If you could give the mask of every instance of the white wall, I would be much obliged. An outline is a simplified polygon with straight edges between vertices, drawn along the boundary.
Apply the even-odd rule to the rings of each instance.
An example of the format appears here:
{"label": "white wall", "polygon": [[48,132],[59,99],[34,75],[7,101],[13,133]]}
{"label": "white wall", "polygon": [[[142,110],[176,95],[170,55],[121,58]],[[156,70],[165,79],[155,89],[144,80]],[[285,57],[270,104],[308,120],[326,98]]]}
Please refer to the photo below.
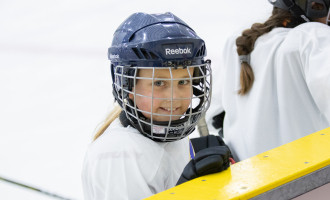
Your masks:
{"label": "white wall", "polygon": [[[107,49],[111,43],[113,33],[120,23],[134,12],[158,13],[170,11],[188,23],[206,42],[208,57],[211,59],[215,78],[219,64],[220,56],[225,39],[233,33],[249,27],[254,22],[262,22],[270,15],[271,7],[267,0],[161,0],[123,0],[119,1],[107,0],[90,1],[82,0],[59,0],[55,1],[43,0],[2,0],[0,4],[0,154],[0,175],[76,199],[82,199],[80,176],[82,161],[88,144],[91,140],[95,127],[112,107],[111,81],[107,56]],[[0,198],[9,200],[16,199],[50,199],[47,197],[0,181]],[[220,107],[216,103],[219,97],[215,91],[211,111],[218,111]]]}

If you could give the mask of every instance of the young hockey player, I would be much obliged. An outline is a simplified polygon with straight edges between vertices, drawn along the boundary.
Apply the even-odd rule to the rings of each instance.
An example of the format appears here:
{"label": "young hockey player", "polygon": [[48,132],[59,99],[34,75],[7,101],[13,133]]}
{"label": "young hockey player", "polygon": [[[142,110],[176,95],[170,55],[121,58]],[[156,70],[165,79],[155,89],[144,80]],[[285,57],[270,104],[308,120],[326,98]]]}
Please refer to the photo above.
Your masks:
{"label": "young hockey player", "polygon": [[203,60],[206,53],[205,44],[187,24],[171,13],[155,14],[135,13],[123,22],[115,32],[112,44],[108,51],[108,55],[111,62],[111,70],[113,85],[113,94],[120,107],[111,113],[97,133],[93,142],[88,148],[82,172],[84,193],[85,199],[103,200],[107,199],[142,199],[199,176],[224,170],[229,166],[229,149],[224,146],[216,146],[202,150],[195,155],[191,144],[187,136],[193,131],[199,119],[209,107],[211,90],[211,77],[210,62]]}
{"label": "young hockey player", "polygon": [[228,41],[224,49],[223,60],[223,83],[222,104],[226,113],[224,121],[224,137],[234,156],[235,160],[242,160],[292,141],[330,126],[330,38],[330,27],[326,24],[329,20],[329,0],[269,0],[274,6],[272,16],[264,23],[256,23],[249,29],[244,31],[240,37]]}

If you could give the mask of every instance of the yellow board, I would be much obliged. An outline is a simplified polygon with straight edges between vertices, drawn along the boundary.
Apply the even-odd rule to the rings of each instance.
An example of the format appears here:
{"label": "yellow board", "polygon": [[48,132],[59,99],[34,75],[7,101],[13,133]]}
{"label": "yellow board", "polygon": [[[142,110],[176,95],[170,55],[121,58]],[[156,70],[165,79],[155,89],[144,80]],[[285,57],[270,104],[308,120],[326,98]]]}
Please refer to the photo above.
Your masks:
{"label": "yellow board", "polygon": [[282,185],[305,175],[330,165],[330,127],[325,129],[284,145],[232,165],[230,168],[223,172],[200,177],[170,189],[145,199],[147,200],[214,200],[237,199],[247,199],[251,198]]}

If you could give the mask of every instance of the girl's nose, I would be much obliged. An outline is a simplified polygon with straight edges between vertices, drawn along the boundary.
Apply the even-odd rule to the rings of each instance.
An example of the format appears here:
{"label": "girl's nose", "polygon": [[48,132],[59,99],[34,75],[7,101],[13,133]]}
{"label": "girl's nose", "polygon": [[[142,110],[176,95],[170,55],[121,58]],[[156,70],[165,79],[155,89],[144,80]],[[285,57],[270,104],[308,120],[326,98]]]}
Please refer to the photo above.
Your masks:
{"label": "girl's nose", "polygon": [[173,83],[172,87],[170,87],[165,91],[164,92],[165,97],[166,95],[167,100],[182,100],[182,98],[189,98],[191,95],[189,90],[188,88],[190,87],[185,87],[185,88],[177,84]]}
{"label": "girl's nose", "polygon": [[164,97],[168,99],[166,100],[170,100],[172,99],[174,100],[181,97],[181,93],[183,92],[180,92],[179,88],[174,84],[172,84],[171,87],[169,87],[165,92],[164,90],[164,95],[167,97]]}

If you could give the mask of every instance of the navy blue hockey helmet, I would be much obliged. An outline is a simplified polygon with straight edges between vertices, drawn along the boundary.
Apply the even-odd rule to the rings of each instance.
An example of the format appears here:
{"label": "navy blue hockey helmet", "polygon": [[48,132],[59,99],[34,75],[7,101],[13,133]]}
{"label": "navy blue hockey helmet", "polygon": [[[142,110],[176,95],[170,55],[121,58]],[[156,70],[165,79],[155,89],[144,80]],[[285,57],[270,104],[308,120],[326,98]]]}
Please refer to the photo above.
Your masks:
{"label": "navy blue hockey helmet", "polygon": [[108,57],[113,65],[122,65],[143,66],[158,67],[185,64],[202,64],[203,58],[206,54],[205,44],[187,24],[171,13],[159,14],[155,14],[135,13],[123,22],[115,31],[111,47],[108,50]]}
{"label": "navy blue hockey helmet", "polygon": [[[132,125],[144,135],[156,141],[174,141],[187,136],[192,132],[199,119],[209,107],[211,91],[210,92],[211,76],[210,62],[203,60],[206,53],[205,43],[186,23],[171,13],[157,14],[136,13],[127,18],[115,31],[111,47],[108,50],[108,57],[111,62],[111,72],[113,84],[113,94],[116,100],[125,112],[127,117]],[[137,106],[129,95],[140,96],[144,96],[141,94],[137,94],[133,88],[141,77],[138,77],[138,70],[143,69],[168,69],[170,74],[175,73],[175,69],[193,69],[193,73],[187,78],[191,85],[191,94],[189,109],[179,118],[172,113],[177,109],[170,106],[167,121],[159,121],[155,120],[160,114],[149,111],[143,110]],[[173,94],[167,101],[175,101]],[[155,99],[154,95],[145,98]],[[149,77],[154,81],[155,77]],[[145,113],[150,114],[147,118]]]}
{"label": "navy blue hockey helmet", "polygon": [[[321,18],[327,16],[329,11],[329,4],[330,0],[268,0],[270,3],[276,7],[289,11],[296,16],[301,18],[303,21],[308,22],[313,19]],[[314,3],[318,3],[318,4],[322,5],[322,9],[314,9],[312,8]]]}

